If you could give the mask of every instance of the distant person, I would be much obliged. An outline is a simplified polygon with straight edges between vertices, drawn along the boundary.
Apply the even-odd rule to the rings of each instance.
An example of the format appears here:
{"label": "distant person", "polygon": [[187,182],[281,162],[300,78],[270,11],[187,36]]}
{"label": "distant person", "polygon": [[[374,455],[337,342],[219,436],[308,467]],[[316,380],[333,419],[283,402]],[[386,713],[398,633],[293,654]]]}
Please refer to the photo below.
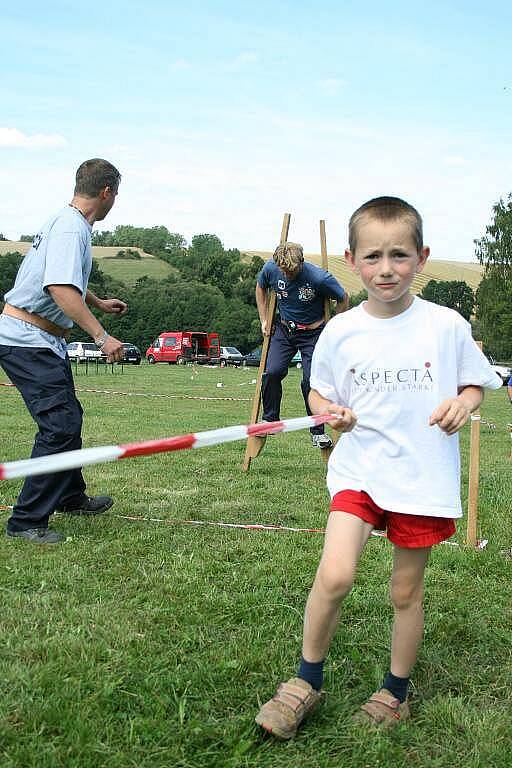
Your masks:
{"label": "distant person", "polygon": [[[263,421],[279,421],[282,395],[282,381],[288,373],[289,363],[297,352],[301,352],[302,372],[301,387],[307,413],[311,415],[308,399],[310,388],[311,360],[316,343],[325,325],[324,314],[324,299],[333,299],[336,303],[336,313],[344,312],[348,307],[348,294],[330,273],[304,260],[302,245],[288,242],[276,249],[272,260],[267,261],[258,276],[256,288],[256,299],[263,336],[272,334],[262,386]],[[266,299],[268,290],[276,291],[278,316],[273,333],[266,320]],[[315,447],[328,448],[332,446],[331,438],[326,435],[324,425],[310,428],[312,442]]]}
{"label": "distant person", "polygon": [[[324,661],[337,625],[341,603],[351,590],[360,556],[374,528],[386,530],[394,551],[390,593],[394,611],[390,665],[382,683],[360,708],[357,718],[372,726],[393,727],[410,717],[407,698],[409,681],[423,634],[423,591],[424,573],[432,546],[446,540],[455,532],[454,519],[461,517],[459,444],[457,434],[483,399],[483,387],[498,389],[502,383],[471,337],[471,326],[457,312],[413,296],[410,289],[415,275],[423,270],[430,250],[423,245],[422,218],[411,205],[395,197],[381,197],[366,202],[350,218],[347,263],[360,277],[368,294],[368,300],[328,323],[318,342],[312,361],[310,405],[315,414],[338,414],[330,426],[344,433],[330,457],[327,478],[331,502],[322,556],[305,611],[302,656],[297,676],[280,685],[274,697],[261,708],[255,722],[282,739],[292,738],[304,717],[321,700]],[[377,659],[364,658],[364,666],[381,666]],[[363,654],[381,643],[367,642]]]}
{"label": "distant person", "polygon": [[[87,285],[92,266],[91,233],[93,222],[103,220],[114,205],[121,177],[117,169],[106,160],[92,159],[81,164],[77,171],[74,195],[70,203],[47,222],[36,236],[18,271],[14,286],[5,296],[5,306],[0,317],[0,365],[21,394],[38,428],[31,456],[37,457],[81,448],[82,409],[76,395],[65,339],[74,322],[92,337],[109,362],[120,361],[123,357],[123,343],[109,335],[91,312],[88,305],[107,313],[124,314],[128,306],[118,298],[100,299],[88,290]],[[114,503],[110,496],[88,497],[80,469],[26,478],[7,525],[6,535],[42,544],[55,544],[64,539],[62,535],[48,528],[49,517],[55,510],[72,515],[94,515],[106,511]]]}
{"label": "distant person", "polygon": [[511,376],[508,382],[507,387],[508,394],[510,403],[512,404],[512,376]]}

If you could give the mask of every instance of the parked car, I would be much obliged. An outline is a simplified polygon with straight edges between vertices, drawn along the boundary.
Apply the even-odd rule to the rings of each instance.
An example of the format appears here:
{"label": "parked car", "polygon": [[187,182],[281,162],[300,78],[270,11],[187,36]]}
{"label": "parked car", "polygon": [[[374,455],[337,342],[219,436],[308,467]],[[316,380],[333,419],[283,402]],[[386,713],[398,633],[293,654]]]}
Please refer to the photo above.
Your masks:
{"label": "parked car", "polygon": [[243,365],[250,366],[259,367],[261,358],[261,347],[260,347],[250,352],[243,356]]}
{"label": "parked car", "polygon": [[196,332],[188,331],[173,331],[161,333],[146,351],[145,355],[148,363],[153,364],[159,362],[182,364],[189,362],[206,363],[219,361],[220,355],[219,337],[217,333]]}
{"label": "parked car", "polygon": [[493,369],[500,377],[504,385],[507,385],[509,380],[512,375],[512,367],[506,364],[502,363],[497,363],[493,358],[489,358],[489,361]]}
{"label": "parked car", "polygon": [[106,358],[93,342],[71,342],[67,344],[67,354],[71,360],[76,360],[80,363],[87,361],[99,360],[103,360]]}
{"label": "parked car", "polygon": [[123,343],[124,351],[124,363],[130,363],[136,365],[140,365],[141,361],[141,353],[138,347],[133,344],[129,343]]}
{"label": "parked car", "polygon": [[[243,356],[243,365],[259,367],[260,362],[261,358],[261,347],[258,348],[247,354]],[[301,355],[300,350],[299,352],[298,350],[289,363],[290,367],[302,368]]]}
{"label": "parked car", "polygon": [[244,357],[240,351],[235,347],[229,346],[231,347],[220,347],[220,363],[221,367],[226,366],[233,365],[237,367],[241,365],[244,359]]}

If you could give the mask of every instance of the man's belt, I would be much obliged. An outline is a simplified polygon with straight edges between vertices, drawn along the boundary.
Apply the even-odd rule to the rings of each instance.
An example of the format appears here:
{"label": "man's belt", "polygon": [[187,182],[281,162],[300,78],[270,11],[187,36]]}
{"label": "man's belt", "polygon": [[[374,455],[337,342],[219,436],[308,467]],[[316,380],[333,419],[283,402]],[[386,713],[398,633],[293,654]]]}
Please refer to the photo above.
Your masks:
{"label": "man's belt", "polygon": [[313,330],[319,328],[324,322],[323,318],[310,324],[303,324],[290,320],[285,320],[281,318],[281,324],[285,326],[290,334],[296,331]]}
{"label": "man's belt", "polygon": [[66,329],[39,315],[11,305],[6,303],[3,309],[3,314],[21,320],[37,327],[54,336],[64,338],[64,339],[68,337],[70,329]]}

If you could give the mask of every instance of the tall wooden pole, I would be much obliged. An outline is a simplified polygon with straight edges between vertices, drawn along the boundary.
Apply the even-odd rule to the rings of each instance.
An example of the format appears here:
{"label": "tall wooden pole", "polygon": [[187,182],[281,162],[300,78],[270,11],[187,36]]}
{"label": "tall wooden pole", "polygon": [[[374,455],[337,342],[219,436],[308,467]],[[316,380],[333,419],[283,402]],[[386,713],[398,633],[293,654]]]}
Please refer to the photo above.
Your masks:
{"label": "tall wooden pole", "polygon": [[[479,408],[471,416],[470,447],[469,478],[467,523],[466,542],[468,546],[477,547],[477,528],[478,506],[479,472],[480,438],[480,434],[481,418]],[[482,342],[476,342],[480,349],[482,349]]]}
{"label": "tall wooden pole", "polygon": [[[325,220],[320,220],[320,232],[321,254],[321,258],[322,268],[327,271],[328,269],[328,259],[326,239],[326,235]],[[324,300],[324,320],[326,324],[331,319],[331,307],[329,298],[327,296]],[[322,457],[326,463],[329,459],[332,449],[331,447],[321,448]],[[334,443],[336,443],[339,436],[339,433],[333,430],[333,434],[332,438]]]}
{"label": "tall wooden pole", "polygon": [[[266,319],[268,334],[263,339],[262,349],[251,413],[250,423],[256,423],[259,417],[261,402],[262,379],[265,369],[270,341],[276,306],[276,295],[274,291],[269,291],[267,296]],[[244,471],[249,471],[251,460],[259,455],[264,446],[266,438],[258,436],[250,436],[247,441],[243,465]],[[281,245],[287,242],[291,216],[290,213],[284,214],[280,240]]]}

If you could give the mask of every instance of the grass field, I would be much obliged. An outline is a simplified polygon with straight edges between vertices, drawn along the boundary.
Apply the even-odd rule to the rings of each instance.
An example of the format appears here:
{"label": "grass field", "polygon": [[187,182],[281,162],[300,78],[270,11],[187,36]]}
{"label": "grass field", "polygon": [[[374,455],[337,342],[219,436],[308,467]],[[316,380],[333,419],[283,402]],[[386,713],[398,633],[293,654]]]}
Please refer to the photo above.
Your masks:
{"label": "grass field", "polygon": [[[164,261],[154,257],[138,248],[131,249],[139,252],[142,258],[140,260],[134,259],[120,259],[114,258],[122,247],[110,247],[92,246],[93,258],[99,261],[99,268],[105,273],[129,286],[133,286],[139,278],[146,276],[158,280],[165,278],[171,273],[172,267]],[[30,243],[5,241],[0,241],[0,258],[4,253],[18,251],[24,255],[30,247]]]}
{"label": "grass field", "polygon": [[[52,549],[1,538],[2,650],[0,665],[0,765],[4,768],[290,768],[388,767],[479,768],[509,766],[512,747],[512,644],[512,563],[499,553],[512,545],[510,437],[505,428],[512,415],[505,388],[487,395],[481,414],[498,426],[493,430],[482,427],[480,516],[479,533],[490,541],[484,552],[446,546],[436,547],[427,576],[425,640],[413,678],[413,720],[391,733],[366,733],[351,723],[351,714],[379,683],[387,667],[391,612],[386,601],[391,548],[383,539],[370,539],[327,662],[326,700],[292,743],[280,744],[262,736],[252,722],[260,702],[272,695],[276,682],[294,673],[300,646],[303,608],[323,544],[320,534],[269,532],[191,526],[170,522],[188,519],[320,527],[326,523],[325,466],[304,432],[274,436],[247,475],[242,472],[243,443],[104,464],[84,470],[90,493],[110,492],[115,498],[113,510],[96,519],[55,518],[53,525],[69,537],[65,544]],[[84,442],[86,446],[119,443],[248,422],[249,402],[132,397],[80,392],[85,411]],[[91,373],[80,367],[75,378],[77,388],[216,397],[252,397],[254,370],[219,369],[141,365]],[[0,429],[3,461],[29,456],[34,427],[15,389],[0,387]],[[291,370],[285,385],[283,416],[302,415],[298,370]],[[0,482],[0,504],[12,503],[21,484]],[[462,431],[465,490],[469,428]],[[120,515],[155,517],[168,523],[128,521]],[[458,539],[463,544],[464,524],[460,524]]]}
{"label": "grass field", "polygon": [[101,271],[131,287],[135,284],[138,279],[144,276],[158,280],[165,278],[173,271],[172,267],[166,262],[160,259],[151,257],[139,260],[104,258],[100,260],[98,265]]}

